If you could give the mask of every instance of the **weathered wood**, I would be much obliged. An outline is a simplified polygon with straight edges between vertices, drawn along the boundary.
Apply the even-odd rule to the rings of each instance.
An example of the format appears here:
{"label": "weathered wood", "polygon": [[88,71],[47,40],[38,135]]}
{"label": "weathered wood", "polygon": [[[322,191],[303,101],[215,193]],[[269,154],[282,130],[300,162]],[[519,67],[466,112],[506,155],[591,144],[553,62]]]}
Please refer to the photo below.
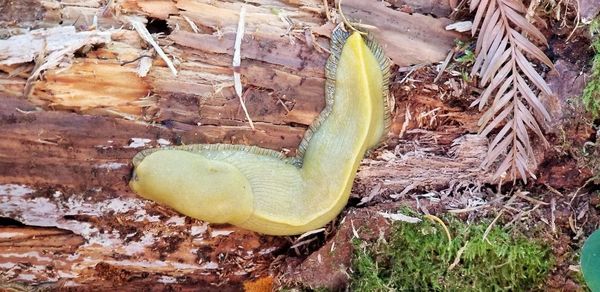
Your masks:
{"label": "weathered wood", "polygon": [[[372,188],[379,182],[385,191],[402,192],[406,187],[425,189],[438,189],[446,187],[452,182],[464,181],[481,182],[489,181],[489,177],[481,171],[480,166],[481,162],[487,153],[487,138],[476,135],[467,135],[453,140],[452,145],[447,145],[449,150],[447,155],[436,155],[432,153],[434,149],[439,151],[443,144],[438,144],[429,150],[415,150],[397,154],[385,152],[376,160],[366,159],[357,176],[357,182]],[[435,134],[430,133],[428,138]]]}
{"label": "weathered wood", "polygon": [[452,9],[449,4],[449,1],[443,0],[390,0],[389,3],[395,6],[400,8],[405,12],[424,14],[432,14],[438,17],[447,17],[452,13]]}
{"label": "weathered wood", "polygon": [[[356,19],[363,23],[377,27],[374,33],[377,38],[382,40],[385,51],[395,64],[402,66],[429,63],[433,60],[442,60],[448,53],[454,42],[461,35],[445,31],[444,27],[452,22],[445,18],[434,18],[417,13],[411,14],[393,10],[386,7],[386,2],[377,1],[377,2],[358,0],[343,1],[342,8],[351,19]],[[433,42],[437,46],[428,46]]]}
{"label": "weathered wood", "polygon": [[600,12],[600,1],[596,0],[582,0],[580,3],[579,11],[578,12],[581,16],[584,22],[588,23],[589,22],[593,20]]}
{"label": "weathered wood", "polygon": [[349,278],[347,271],[351,266],[354,250],[352,242],[354,238],[367,241],[370,240],[376,240],[389,234],[390,223],[378,214],[378,211],[388,208],[393,210],[397,206],[388,206],[384,207],[378,206],[360,210],[350,209],[344,217],[336,234],[330,239],[318,250],[313,253],[301,264],[301,268],[296,271],[289,273],[286,278],[289,282],[302,285],[313,289],[320,288],[324,288],[334,291],[342,289],[347,285]]}
{"label": "weathered wood", "polygon": [[[1,6],[0,35],[27,34],[27,28],[76,27],[75,39],[86,34],[110,35],[110,41],[82,42],[81,48],[71,48],[57,55],[53,64],[32,80],[30,95],[23,97],[30,76],[36,65],[47,64],[50,54],[60,51],[61,46],[32,50],[15,50],[16,42],[9,38],[0,41],[0,163],[0,216],[25,224],[0,228],[0,280],[32,284],[47,282],[57,285],[105,289],[117,287],[132,288],[158,283],[172,288],[241,289],[242,283],[268,275],[273,258],[287,251],[290,242],[285,238],[262,236],[228,226],[213,226],[185,217],[134,195],[127,186],[131,169],[130,160],[140,149],[170,144],[215,143],[251,144],[293,154],[305,130],[324,105],[324,64],[327,57],[328,34],[335,24],[327,20],[322,0],[291,1],[257,0],[247,6],[247,32],[242,45],[242,81],[246,93],[244,99],[257,129],[250,130],[232,87],[232,48],[241,2],[205,1],[114,1],[111,7],[104,7],[105,1],[84,1],[28,1],[27,5]],[[386,193],[400,192],[408,186],[442,188],[455,178],[480,179],[478,158],[485,154],[485,141],[461,134],[474,130],[477,117],[449,106],[430,93],[406,99],[396,87],[394,121],[386,150],[377,152],[361,166],[354,197],[382,183]],[[373,0],[370,5],[348,0],[343,3],[348,17],[380,28],[379,37],[396,63],[401,65],[436,62],[444,58],[456,35],[442,30],[447,20],[395,11]],[[155,35],[157,42],[175,64],[179,74],[175,77],[166,65],[129,25],[130,16],[142,16],[155,23],[163,35]],[[451,127],[428,128],[436,123],[426,113],[435,109]],[[149,60],[152,66],[145,76],[138,67]],[[417,48],[426,54],[415,54],[415,45],[406,39],[421,39]],[[26,53],[27,57],[15,64],[5,61]],[[416,149],[411,143],[428,145],[427,149]],[[15,17],[27,13],[35,15],[21,20]],[[331,8],[328,13],[333,20],[339,17]],[[30,32],[44,36],[53,30]],[[401,19],[404,26],[397,26],[396,19]],[[438,165],[445,165],[440,175]]]}

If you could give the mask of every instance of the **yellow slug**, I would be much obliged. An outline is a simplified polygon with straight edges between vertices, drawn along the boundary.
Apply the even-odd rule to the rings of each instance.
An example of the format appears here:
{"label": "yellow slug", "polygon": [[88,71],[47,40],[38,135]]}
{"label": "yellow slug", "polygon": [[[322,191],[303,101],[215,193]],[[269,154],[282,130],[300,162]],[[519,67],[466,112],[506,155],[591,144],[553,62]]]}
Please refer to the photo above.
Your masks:
{"label": "yellow slug", "polygon": [[377,145],[387,131],[389,120],[387,106],[389,62],[379,45],[355,32],[350,35],[341,29],[337,29],[332,33],[331,53],[326,66],[326,107],[308,130],[299,148],[298,157],[287,158],[278,152],[253,146],[214,144],[199,144],[146,150],[139,153],[133,159],[135,170],[130,185],[134,191],[145,198],[165,204],[186,215],[213,223],[227,223],[258,232],[273,235],[286,235],[299,234],[322,227],[337,216],[346,205],[359,164],[366,152]]}

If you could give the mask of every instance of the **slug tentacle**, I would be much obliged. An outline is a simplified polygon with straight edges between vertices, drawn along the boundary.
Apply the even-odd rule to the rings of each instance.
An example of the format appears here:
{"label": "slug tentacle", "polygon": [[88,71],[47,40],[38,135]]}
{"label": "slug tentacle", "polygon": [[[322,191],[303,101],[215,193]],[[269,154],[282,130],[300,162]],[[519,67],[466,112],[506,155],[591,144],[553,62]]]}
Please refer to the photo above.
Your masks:
{"label": "slug tentacle", "polygon": [[331,53],[326,66],[325,108],[307,131],[295,158],[287,158],[278,152],[253,146],[229,145],[222,144],[177,146],[143,151],[134,157],[135,177],[130,184],[137,193],[147,198],[169,205],[184,214],[214,223],[229,223],[258,232],[275,235],[298,234],[321,227],[337,216],[347,202],[358,167],[367,150],[377,146],[387,131],[389,124],[387,107],[389,63],[380,46],[368,38],[366,42],[359,33],[350,34],[337,28],[332,34]]}

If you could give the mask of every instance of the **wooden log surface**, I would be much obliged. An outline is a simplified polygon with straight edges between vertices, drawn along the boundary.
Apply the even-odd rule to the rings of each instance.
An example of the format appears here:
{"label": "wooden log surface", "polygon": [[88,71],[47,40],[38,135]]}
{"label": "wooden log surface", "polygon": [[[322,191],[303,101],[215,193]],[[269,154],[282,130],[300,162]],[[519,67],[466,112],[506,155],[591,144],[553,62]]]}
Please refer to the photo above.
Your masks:
{"label": "wooden log surface", "polygon": [[[263,236],[229,226],[213,226],[184,216],[134,195],[127,186],[131,170],[130,158],[142,149],[166,145],[204,143],[229,143],[258,145],[293,155],[306,129],[324,105],[324,69],[330,32],[340,15],[317,0],[286,1],[260,0],[248,1],[241,70],[245,102],[257,130],[250,129],[233,89],[232,72],[233,42],[242,3],[203,0],[153,1],[104,1],[24,1],[8,6],[6,0],[0,0],[0,145],[0,218],[4,218],[0,232],[0,281],[38,285],[42,283],[61,287],[134,288],[152,283],[173,288],[205,287],[217,290],[239,290],[247,282],[270,274],[273,260],[288,253],[290,238]],[[353,193],[360,198],[377,186],[387,193],[399,193],[407,187],[443,188],[456,179],[486,181],[478,168],[488,140],[464,133],[476,131],[477,116],[442,101],[439,97],[455,90],[451,85],[435,89],[394,87],[394,122],[386,147],[363,162]],[[458,36],[443,29],[450,20],[414,13],[410,15],[380,1],[345,0],[343,6],[349,18],[379,28],[376,33],[396,65],[404,66],[442,61]],[[132,21],[145,21],[154,38],[178,71],[177,76],[131,26]]]}

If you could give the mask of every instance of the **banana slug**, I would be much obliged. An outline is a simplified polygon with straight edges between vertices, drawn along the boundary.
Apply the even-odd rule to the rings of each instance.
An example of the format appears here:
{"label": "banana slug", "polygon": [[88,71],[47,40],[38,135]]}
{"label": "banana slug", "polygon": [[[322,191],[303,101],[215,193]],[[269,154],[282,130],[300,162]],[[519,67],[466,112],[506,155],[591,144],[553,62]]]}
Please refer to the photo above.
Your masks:
{"label": "banana slug", "polygon": [[389,125],[389,114],[387,108],[389,61],[378,44],[369,37],[365,39],[359,32],[348,33],[339,28],[332,33],[331,44],[331,53],[326,64],[326,107],[307,130],[296,157],[288,158],[278,152],[253,146],[218,144],[197,144],[145,150],[133,157],[134,173],[129,186],[140,196],[169,206],[186,215],[212,223],[228,223],[250,230],[271,235],[293,235],[319,228],[335,218],[346,205],[359,164],[366,152],[379,144]]}

